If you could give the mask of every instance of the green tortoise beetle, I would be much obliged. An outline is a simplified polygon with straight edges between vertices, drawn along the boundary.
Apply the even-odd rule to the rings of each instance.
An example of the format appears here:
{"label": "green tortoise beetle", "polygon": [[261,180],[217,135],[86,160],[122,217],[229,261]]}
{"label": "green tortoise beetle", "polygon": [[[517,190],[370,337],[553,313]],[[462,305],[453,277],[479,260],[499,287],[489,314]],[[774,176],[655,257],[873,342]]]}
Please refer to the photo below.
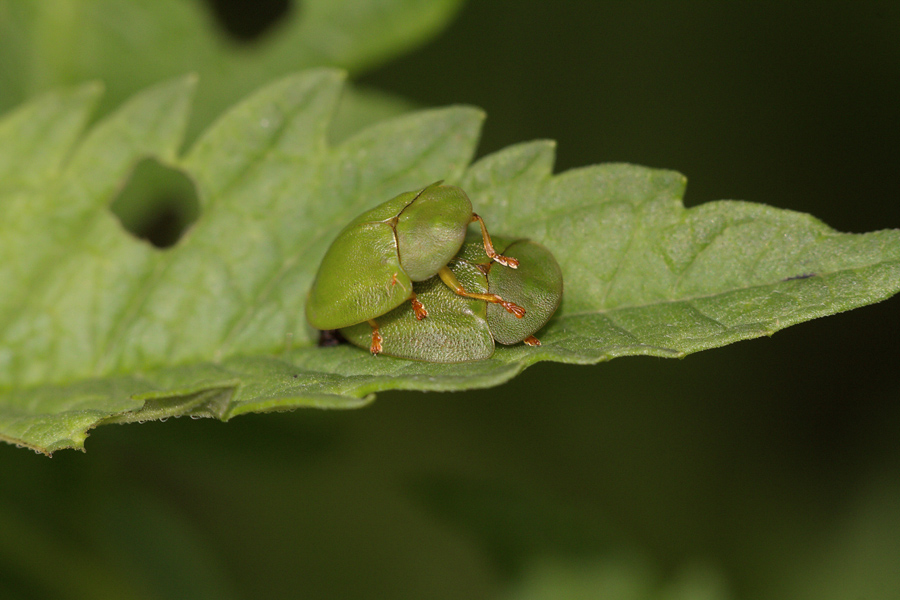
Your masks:
{"label": "green tortoise beetle", "polygon": [[484,222],[472,209],[471,201],[460,188],[437,182],[420,190],[404,193],[358,216],[341,231],[324,256],[307,299],[306,316],[312,326],[321,330],[341,329],[363,323],[371,327],[371,353],[381,353],[383,339],[375,320],[409,300],[416,319],[421,320],[428,316],[428,309],[417,297],[412,283],[426,281],[438,275],[457,295],[499,305],[518,318],[524,318],[525,309],[490,292],[470,292],[456,281],[447,266],[463,245],[469,223],[478,221],[481,228],[484,253],[489,259],[511,269],[518,268],[518,262],[495,252]]}
{"label": "green tortoise beetle", "polygon": [[[518,320],[494,304],[455,295],[449,286],[434,278],[415,284],[416,293],[429,307],[429,318],[419,322],[410,304],[403,304],[378,319],[383,338],[383,353],[390,356],[421,361],[450,363],[487,359],[494,353],[495,343],[507,345],[523,342],[529,345],[541,345],[534,335],[551,318],[560,304],[563,289],[561,269],[553,256],[544,246],[525,240],[507,241],[494,237],[495,247],[505,255],[511,255],[519,259],[520,268],[516,270],[497,268],[481,249],[481,244],[472,235],[449,266],[451,273],[462,286],[473,291],[498,294],[526,308],[526,315]],[[362,348],[368,348],[371,331],[366,322],[339,330],[345,339]]]}

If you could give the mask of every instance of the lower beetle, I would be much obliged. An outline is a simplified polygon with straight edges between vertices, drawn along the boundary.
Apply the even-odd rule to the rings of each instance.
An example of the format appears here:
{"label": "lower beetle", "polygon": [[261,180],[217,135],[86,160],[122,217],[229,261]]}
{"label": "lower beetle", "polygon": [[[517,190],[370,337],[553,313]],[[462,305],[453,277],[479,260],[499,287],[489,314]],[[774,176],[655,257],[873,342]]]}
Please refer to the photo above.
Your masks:
{"label": "lower beetle", "polygon": [[[540,345],[534,334],[553,316],[561,301],[563,287],[561,270],[553,255],[543,246],[526,240],[508,241],[495,238],[496,247],[505,254],[519,259],[519,268],[514,271],[497,267],[485,254],[478,239],[470,238],[448,268],[457,285],[482,293],[497,294],[524,307],[526,311],[524,318],[515,318],[495,304],[456,295],[449,286],[434,278],[414,285],[417,294],[429,307],[429,318],[419,322],[411,305],[405,303],[377,319],[383,338],[382,352],[386,355],[422,361],[451,363],[486,359],[494,353],[495,342],[507,345],[523,342],[529,345]],[[341,334],[354,345],[365,348],[369,345],[371,330],[365,322],[341,330]]]}
{"label": "lower beetle", "polygon": [[498,305],[521,320],[526,311],[520,306],[490,291],[470,291],[455,280],[447,265],[460,250],[470,223],[478,222],[481,227],[483,253],[489,260],[509,269],[518,269],[518,261],[496,252],[483,220],[473,212],[470,200],[459,187],[442,185],[438,182],[420,190],[404,193],[358,216],[343,229],[325,254],[307,299],[306,315],[310,325],[321,330],[340,329],[367,322],[371,327],[371,353],[376,354],[382,351],[382,335],[375,319],[393,310],[408,300],[417,320],[427,317],[430,310],[418,299],[413,283],[439,278],[452,287],[456,295]]}

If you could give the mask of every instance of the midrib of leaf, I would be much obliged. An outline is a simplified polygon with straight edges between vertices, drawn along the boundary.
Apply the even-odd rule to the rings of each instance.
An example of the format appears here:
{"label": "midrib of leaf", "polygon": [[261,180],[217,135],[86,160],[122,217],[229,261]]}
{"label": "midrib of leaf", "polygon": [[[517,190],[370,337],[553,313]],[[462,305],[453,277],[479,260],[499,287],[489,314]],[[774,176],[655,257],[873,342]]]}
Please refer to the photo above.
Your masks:
{"label": "midrib of leaf", "polygon": [[[771,335],[791,325],[885,299],[893,294],[888,292],[859,299],[842,306],[839,301],[841,297],[834,294],[828,278],[849,273],[864,273],[880,267],[893,265],[894,271],[898,271],[891,283],[895,286],[900,275],[900,264],[895,260],[826,272],[821,272],[810,278],[827,290],[828,301],[813,305],[802,305],[795,312],[781,315],[775,318],[753,318],[738,322],[725,321],[707,311],[703,305],[703,300],[716,300],[726,298],[730,295],[758,292],[758,298],[766,299],[779,286],[808,285],[813,282],[779,281],[740,288],[724,289],[715,293],[674,299],[566,314],[555,318],[547,330],[556,329],[555,324],[577,323],[580,318],[603,316],[614,326],[634,341],[635,345],[658,350],[660,356],[683,356],[712,344],[718,346],[740,340],[756,338],[762,335]],[[617,320],[617,315],[625,315],[635,311],[648,310],[650,317],[654,317],[653,310],[662,306],[671,306],[677,309],[690,309],[697,316],[715,325],[715,335],[707,336],[702,335],[678,339],[680,348],[669,348],[641,343],[641,338]],[[618,351],[608,354],[607,358],[634,353],[630,347],[625,353]],[[585,361],[577,360],[572,362],[594,362],[594,358]]]}

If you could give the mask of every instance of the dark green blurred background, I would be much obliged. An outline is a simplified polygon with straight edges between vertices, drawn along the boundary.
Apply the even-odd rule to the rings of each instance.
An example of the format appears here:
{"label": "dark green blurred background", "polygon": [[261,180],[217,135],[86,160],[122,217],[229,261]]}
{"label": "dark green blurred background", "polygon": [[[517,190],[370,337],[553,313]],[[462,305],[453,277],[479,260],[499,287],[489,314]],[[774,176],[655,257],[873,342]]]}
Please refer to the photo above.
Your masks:
{"label": "dark green blurred background", "polygon": [[[669,581],[694,564],[723,598],[900,598],[900,419],[897,359],[898,300],[790,328],[773,336],[691,356],[682,361],[635,357],[589,367],[538,365],[502,388],[454,394],[384,393],[367,409],[345,413],[312,412],[242,417],[228,424],[187,420],[96,429],[87,443],[87,455],[62,451],[49,460],[11,447],[0,448],[6,539],[0,548],[0,597],[137,597],[486,598],[501,595],[525,576],[534,556],[639,556],[647,574]],[[678,170],[689,176],[687,206],[718,199],[743,199],[813,213],[838,230],[856,232],[900,226],[900,116],[900,4],[893,2],[624,2],[473,0],[438,40],[359,79],[358,84],[397,94],[421,105],[476,104],[488,112],[482,153],[536,137],[558,139],[558,170],[605,161],[624,161]]]}

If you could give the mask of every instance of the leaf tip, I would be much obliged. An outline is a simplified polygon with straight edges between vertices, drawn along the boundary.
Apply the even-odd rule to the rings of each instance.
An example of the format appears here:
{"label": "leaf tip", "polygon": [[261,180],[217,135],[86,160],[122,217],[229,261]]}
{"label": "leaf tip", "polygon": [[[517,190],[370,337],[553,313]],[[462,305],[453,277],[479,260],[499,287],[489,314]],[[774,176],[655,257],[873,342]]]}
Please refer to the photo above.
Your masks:
{"label": "leaf tip", "polygon": [[477,120],[483,123],[487,118],[487,112],[483,109],[479,107],[471,105],[458,105],[458,108],[465,112],[468,112],[473,120]]}

